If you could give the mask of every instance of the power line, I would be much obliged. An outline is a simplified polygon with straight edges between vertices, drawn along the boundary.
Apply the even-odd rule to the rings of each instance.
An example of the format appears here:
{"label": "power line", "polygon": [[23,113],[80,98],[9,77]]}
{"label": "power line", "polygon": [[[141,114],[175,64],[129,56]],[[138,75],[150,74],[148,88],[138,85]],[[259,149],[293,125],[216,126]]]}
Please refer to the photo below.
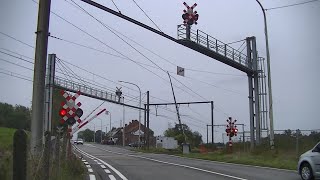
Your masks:
{"label": "power line", "polygon": [[[84,9],[79,5],[72,0],[71,1],[76,5],[77,5],[80,9],[91,17],[93,18],[102,25],[106,28],[111,32],[114,34],[124,42],[136,51],[141,55],[151,62],[156,66],[162,70],[162,71],[167,72],[158,65],[142,53],[134,47],[129,43],[122,38],[116,33],[101,21],[92,15],[87,11]],[[157,74],[156,74],[152,71],[151,71],[143,66],[139,64],[138,65],[142,67],[153,74],[154,74],[166,82],[168,82],[168,81]],[[177,87],[180,89],[191,95],[191,94],[184,90],[184,89]],[[126,57],[126,56],[122,54],[123,53],[117,51],[117,52],[125,57]],[[180,82],[181,81],[179,81],[182,85],[183,83]],[[129,60],[130,58],[127,57]],[[191,91],[195,92],[192,90],[191,90]],[[175,80],[178,81],[177,79]],[[78,29],[80,29],[79,27]],[[133,62],[135,62],[134,60]],[[189,88],[187,87],[189,89],[191,88]],[[186,87],[185,85],[184,86]]]}
{"label": "power line", "polygon": [[0,60],[8,63],[11,64],[24,68],[32,71],[34,70],[31,68],[30,68],[17,64],[4,59],[0,58]]}
{"label": "power line", "polygon": [[272,10],[285,8],[295,6],[301,5],[314,2],[318,1],[320,0],[310,0],[312,1],[308,1],[299,3],[293,4],[282,6],[276,7],[268,8],[264,9],[267,11]]}
{"label": "power line", "polygon": [[121,14],[121,12],[115,3],[114,0],[111,0],[114,5],[120,14]]}
{"label": "power line", "polygon": [[[1,51],[0,52],[1,53],[2,53],[15,58],[22,60],[26,62],[34,64],[34,63],[30,61],[20,57],[15,56],[5,52]],[[25,55],[25,57],[26,57],[26,56]]]}
{"label": "power line", "polygon": [[135,0],[132,0],[136,5],[145,15],[157,28],[161,33],[162,31],[161,30],[157,25],[147,14],[137,3]]}
{"label": "power line", "polygon": [[[49,36],[49,37],[69,43],[75,45],[85,48],[98,52],[112,56],[122,59],[130,61],[134,61],[135,60],[131,60],[127,58],[120,56],[97,49],[89,46],[74,42],[64,39],[63,38],[50,35]],[[157,67],[147,64],[136,61],[135,61],[136,63],[146,66],[158,69]]]}
{"label": "power line", "polygon": [[[79,5],[72,0],[71,1],[84,11],[87,14],[93,18],[115,35],[128,45],[135,50],[144,57],[158,67],[163,71],[166,73],[166,71],[159,66],[134,47],[129,43],[126,41],[113,31],[106,25],[102,22],[96,18],[84,9]],[[72,23],[68,21],[64,18],[57,14],[51,11],[51,13],[52,13],[61,19],[75,27],[79,30],[92,37],[100,42],[104,44],[108,47],[110,47],[101,41],[97,38],[96,38],[92,35],[88,33]],[[157,74],[156,74],[152,71],[139,64],[138,65],[143,68],[167,82],[168,82],[167,80],[161,77]],[[198,94],[175,78],[173,78],[185,87],[202,98],[205,99],[205,98]],[[194,96],[193,95],[183,89],[179,87],[177,87],[181,90],[192,96]],[[131,59],[124,55],[120,52],[112,48],[115,51],[131,60]],[[38,3],[33,0],[32,1],[36,3]],[[224,114],[226,114],[225,112]]]}
{"label": "power line", "polygon": [[1,32],[0,33],[1,34],[10,38],[23,44],[34,49],[34,46],[32,46],[28,44],[13,37],[5,33]]}
{"label": "power line", "polygon": [[[23,57],[33,60],[35,59],[30,57],[29,57],[16,52],[5,48],[0,48],[2,49],[9,52],[20,56]],[[18,57],[15,58],[18,58],[29,63],[34,64],[32,61],[27,61],[29,60],[22,59]],[[12,55],[7,54],[1,51],[0,52],[7,55],[12,56]]]}
{"label": "power line", "polygon": [[[9,73],[4,72],[0,72],[0,73],[10,76],[20,79],[32,82],[34,81],[23,77],[19,77],[24,75],[19,74],[14,72],[8,71]],[[15,75],[13,74],[18,74],[16,75]],[[16,76],[18,75],[19,75],[20,76]]]}

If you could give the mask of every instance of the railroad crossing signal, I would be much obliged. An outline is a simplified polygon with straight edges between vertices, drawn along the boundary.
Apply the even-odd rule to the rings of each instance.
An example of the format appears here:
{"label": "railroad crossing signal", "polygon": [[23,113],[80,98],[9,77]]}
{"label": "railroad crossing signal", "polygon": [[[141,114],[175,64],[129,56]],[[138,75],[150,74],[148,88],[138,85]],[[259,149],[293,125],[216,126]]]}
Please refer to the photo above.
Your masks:
{"label": "railroad crossing signal", "polygon": [[232,120],[232,117],[230,117],[226,120],[228,124],[226,126],[226,132],[228,137],[229,135],[229,139],[228,146],[229,146],[231,151],[232,151],[232,138],[233,136],[237,136],[238,130],[236,125],[234,124],[238,121],[235,119],[236,120]]}
{"label": "railroad crossing signal", "polygon": [[80,91],[79,91],[73,96],[69,95],[66,91],[62,90],[61,92],[62,96],[66,99],[66,102],[62,102],[61,104],[62,108],[60,109],[59,114],[62,118],[60,119],[60,123],[63,124],[66,122],[68,125],[72,125],[76,123],[76,122],[80,123],[81,121],[80,117],[83,115],[83,110],[80,108],[81,104],[80,102],[76,103],[75,104],[75,100],[80,96]]}
{"label": "railroad crossing signal", "polygon": [[197,25],[197,21],[199,17],[199,14],[198,16],[197,11],[193,11],[193,9],[197,6],[196,2],[193,6],[189,7],[186,2],[182,3],[186,6],[187,10],[183,10],[183,14],[184,13],[182,16],[184,25],[193,25],[193,24]]}

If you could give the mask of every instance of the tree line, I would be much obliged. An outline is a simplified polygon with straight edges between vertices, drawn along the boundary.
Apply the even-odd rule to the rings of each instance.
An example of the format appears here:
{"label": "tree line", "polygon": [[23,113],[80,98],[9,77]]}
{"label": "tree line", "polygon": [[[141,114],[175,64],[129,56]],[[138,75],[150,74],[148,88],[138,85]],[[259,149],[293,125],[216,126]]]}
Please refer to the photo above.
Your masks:
{"label": "tree line", "polygon": [[7,103],[0,102],[0,125],[1,127],[5,127],[17,129],[24,129],[30,131],[31,123],[31,108],[26,107],[21,105],[16,105],[14,106]]}

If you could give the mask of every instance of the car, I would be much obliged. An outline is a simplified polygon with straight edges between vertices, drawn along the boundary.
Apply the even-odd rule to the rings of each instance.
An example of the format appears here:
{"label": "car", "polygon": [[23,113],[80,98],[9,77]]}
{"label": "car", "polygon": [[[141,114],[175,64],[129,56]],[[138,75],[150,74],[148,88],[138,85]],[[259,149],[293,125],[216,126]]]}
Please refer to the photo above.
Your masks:
{"label": "car", "polygon": [[80,139],[77,139],[74,143],[78,145],[78,144],[82,144],[83,146],[84,141],[83,143],[83,139],[79,138]]}
{"label": "car", "polygon": [[317,142],[319,143],[310,150],[302,154],[299,159],[297,169],[298,172],[301,177],[301,179],[305,180],[320,179],[320,142]]}
{"label": "car", "polygon": [[[134,143],[130,143],[129,146],[132,147],[139,147],[139,142],[132,142]],[[141,141],[140,143],[140,147],[143,147],[144,146],[144,142]]]}

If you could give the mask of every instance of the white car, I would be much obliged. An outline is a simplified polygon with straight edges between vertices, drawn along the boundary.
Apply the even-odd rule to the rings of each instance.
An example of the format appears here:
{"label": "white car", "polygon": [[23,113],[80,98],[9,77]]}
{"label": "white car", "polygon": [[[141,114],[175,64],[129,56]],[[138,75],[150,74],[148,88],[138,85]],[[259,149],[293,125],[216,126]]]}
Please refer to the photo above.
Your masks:
{"label": "white car", "polygon": [[77,140],[73,142],[76,144],[82,144],[83,146],[84,141],[83,143],[83,139],[79,139],[81,138],[77,139]]}
{"label": "white car", "polygon": [[309,180],[316,179],[320,179],[320,141],[314,148],[306,152],[300,156],[297,168],[299,174],[303,180]]}

